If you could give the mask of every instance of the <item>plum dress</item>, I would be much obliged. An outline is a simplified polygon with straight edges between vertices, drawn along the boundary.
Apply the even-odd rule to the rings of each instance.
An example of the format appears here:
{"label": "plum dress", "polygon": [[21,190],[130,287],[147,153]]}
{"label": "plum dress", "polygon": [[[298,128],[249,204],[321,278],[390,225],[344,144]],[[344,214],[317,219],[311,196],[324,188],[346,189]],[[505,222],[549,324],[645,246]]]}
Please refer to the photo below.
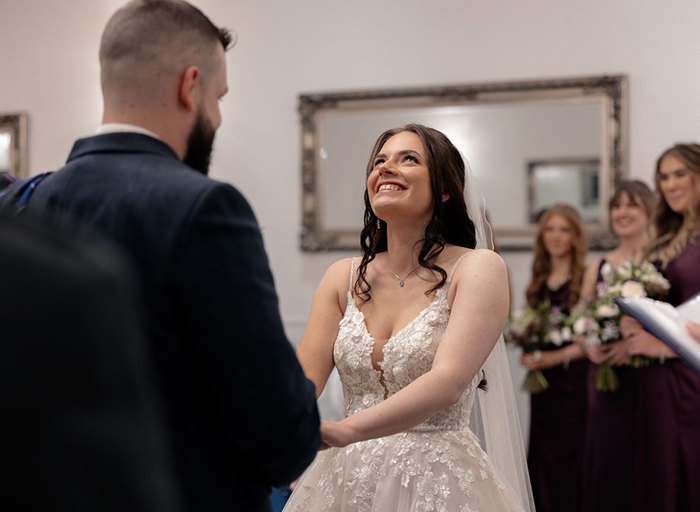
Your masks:
{"label": "plum dress", "polygon": [[[700,377],[678,359],[672,359],[639,370],[639,412],[636,431],[637,439],[634,468],[633,510],[655,512],[700,512]],[[669,300],[672,305],[677,305],[700,292],[700,235],[696,235],[679,255],[667,265],[664,273],[671,285]]]}
{"label": "plum dress", "polygon": [[[480,379],[477,374],[457,403],[407,431],[381,438],[356,443],[343,448],[332,448],[321,452],[300,479],[285,508],[285,512],[337,511],[410,512],[506,512],[523,510],[515,492],[507,485],[492,465],[474,433],[469,429],[468,420]],[[453,269],[445,285],[437,291],[434,300],[411,322],[388,341],[383,350],[383,386],[380,378],[382,374],[373,367],[371,360],[374,340],[367,330],[363,314],[357,307],[350,290],[347,295],[347,304],[334,347],[334,359],[343,387],[346,417],[382,402],[385,396],[394,394],[429,370],[450,315],[447,297]]]}
{"label": "plum dress", "polygon": [[[619,388],[613,392],[604,392],[596,390],[597,365],[590,363],[588,377],[588,403],[586,437],[583,461],[583,475],[582,512],[616,512],[632,510],[633,483],[636,439],[636,431],[631,427],[635,424],[638,412],[638,369],[626,365],[613,368],[619,379]],[[604,282],[600,271],[606,259],[602,259],[598,273],[598,283]]]}
{"label": "plum dress", "polygon": [[[536,510],[540,512],[574,512],[579,510],[581,494],[582,461],[586,419],[588,360],[572,361],[567,369],[561,365],[541,371],[549,383],[548,389],[530,396],[531,412],[530,434],[528,452],[528,463]],[[549,300],[553,307],[558,305],[563,312],[568,313],[569,281],[554,291],[545,284],[536,297],[541,301]]]}

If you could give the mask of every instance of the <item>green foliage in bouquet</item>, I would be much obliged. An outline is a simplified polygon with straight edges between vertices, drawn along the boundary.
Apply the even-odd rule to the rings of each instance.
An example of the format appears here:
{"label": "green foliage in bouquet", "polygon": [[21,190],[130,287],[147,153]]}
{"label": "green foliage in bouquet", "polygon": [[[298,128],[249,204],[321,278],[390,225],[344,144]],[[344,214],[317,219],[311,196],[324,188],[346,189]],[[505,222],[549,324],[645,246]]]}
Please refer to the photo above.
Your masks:
{"label": "green foliage in bouquet", "polygon": [[[604,281],[598,285],[597,293],[598,299],[592,302],[584,301],[575,308],[572,314],[572,323],[574,334],[584,336],[587,345],[597,346],[619,340],[621,336],[620,327],[621,312],[614,302],[614,297],[645,297],[660,298],[666,295],[670,287],[669,283],[650,262],[635,263],[630,260],[624,260],[616,270],[608,263],[604,264],[601,271]],[[606,365],[599,365],[596,378],[596,389],[603,392],[616,391],[619,386],[619,380],[614,369]],[[630,365],[636,368],[650,365],[648,357],[636,355],[631,358]]]}
{"label": "green foliage in bouquet", "polygon": [[[562,313],[558,307],[553,307],[549,301],[544,301],[535,308],[527,308],[512,315],[507,322],[504,334],[506,341],[522,348],[524,352],[530,354],[549,349],[561,347],[564,343],[572,340],[572,332],[568,316]],[[538,393],[547,389],[550,385],[541,370],[529,371],[523,384],[523,389],[531,393]]]}

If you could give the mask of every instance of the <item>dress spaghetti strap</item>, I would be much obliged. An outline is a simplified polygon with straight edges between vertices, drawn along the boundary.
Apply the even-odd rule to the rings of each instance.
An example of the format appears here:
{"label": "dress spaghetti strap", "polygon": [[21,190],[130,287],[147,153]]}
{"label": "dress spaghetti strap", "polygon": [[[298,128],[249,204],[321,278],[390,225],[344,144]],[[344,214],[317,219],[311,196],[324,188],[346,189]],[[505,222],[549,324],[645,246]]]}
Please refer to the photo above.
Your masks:
{"label": "dress spaghetti strap", "polygon": [[459,257],[457,261],[453,265],[446,283],[445,282],[445,287],[448,288],[453,276],[455,271],[457,267],[461,261],[468,253],[466,252],[461,256]]}
{"label": "dress spaghetti strap", "polygon": [[353,282],[354,272],[355,262],[357,258],[355,257],[354,257],[351,259],[350,274],[349,288],[348,292],[352,295]]}

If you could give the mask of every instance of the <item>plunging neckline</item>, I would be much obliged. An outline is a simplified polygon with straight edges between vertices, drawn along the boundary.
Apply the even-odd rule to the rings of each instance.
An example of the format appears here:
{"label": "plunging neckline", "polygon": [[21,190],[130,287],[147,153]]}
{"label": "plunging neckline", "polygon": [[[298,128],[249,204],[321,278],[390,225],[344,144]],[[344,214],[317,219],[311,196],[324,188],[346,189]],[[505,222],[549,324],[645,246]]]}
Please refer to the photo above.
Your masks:
{"label": "plunging neckline", "polygon": [[[387,339],[386,343],[383,344],[380,351],[382,356],[381,360],[376,363],[382,369],[385,358],[385,349],[389,345],[400,335],[419,320],[431,308],[441,299],[440,295],[445,289],[447,282],[436,292],[435,298],[427,305],[410,321],[398,331]],[[350,291],[347,292],[348,300],[348,306],[352,305],[356,311],[361,316],[364,333],[371,341],[370,345],[371,349],[370,354],[370,367],[375,371],[381,374],[383,369],[377,370],[372,363],[371,355],[374,351],[376,343],[376,338],[370,333],[366,323],[366,318],[363,312],[357,306]]]}

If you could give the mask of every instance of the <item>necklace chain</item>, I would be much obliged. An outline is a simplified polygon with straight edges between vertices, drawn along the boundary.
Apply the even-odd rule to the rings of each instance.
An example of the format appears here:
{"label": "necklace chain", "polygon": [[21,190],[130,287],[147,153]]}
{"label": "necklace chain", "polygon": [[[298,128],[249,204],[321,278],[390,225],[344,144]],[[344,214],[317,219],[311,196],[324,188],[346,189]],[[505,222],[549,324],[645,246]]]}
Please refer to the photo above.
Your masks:
{"label": "necklace chain", "polygon": [[387,265],[390,272],[394,277],[396,277],[399,282],[399,287],[403,287],[405,283],[405,279],[409,277],[420,265],[420,263],[413,267],[403,278],[397,274],[392,270],[389,262],[387,257]]}

